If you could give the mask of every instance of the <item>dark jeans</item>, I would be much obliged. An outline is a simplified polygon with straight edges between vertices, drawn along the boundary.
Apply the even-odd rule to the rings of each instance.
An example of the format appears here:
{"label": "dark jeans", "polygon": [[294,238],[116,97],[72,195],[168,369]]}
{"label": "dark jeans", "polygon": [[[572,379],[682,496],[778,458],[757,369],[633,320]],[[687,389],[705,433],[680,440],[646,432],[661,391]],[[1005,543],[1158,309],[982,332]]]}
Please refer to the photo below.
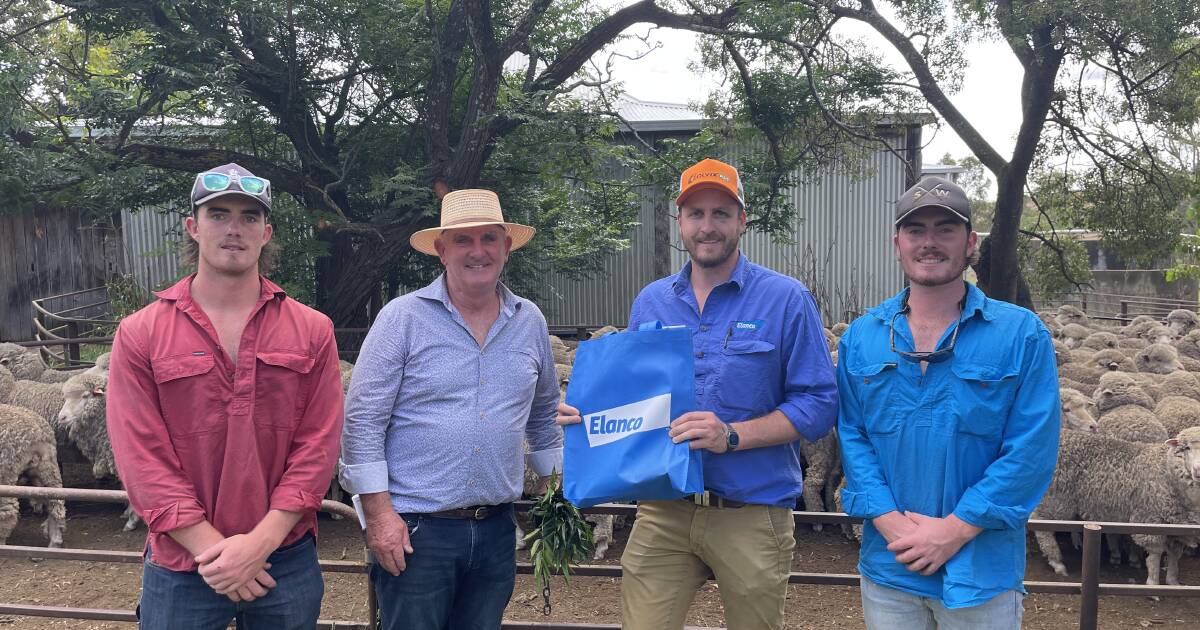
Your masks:
{"label": "dark jeans", "polygon": [[513,592],[515,577],[515,523],[511,507],[485,520],[449,519],[413,514],[401,514],[408,526],[414,551],[406,556],[406,569],[396,578],[373,562],[370,567],[370,578],[376,591],[384,630],[499,630],[503,613]]}
{"label": "dark jeans", "polygon": [[198,573],[173,571],[154,564],[153,558],[148,556],[144,565],[141,599],[138,606],[139,626],[140,630],[223,630],[234,620],[240,630],[309,630],[316,627],[325,586],[317,560],[315,540],[311,535],[298,542],[271,553],[267,561],[272,565],[268,572],[278,584],[265,595],[251,602],[235,602],[213,591]]}

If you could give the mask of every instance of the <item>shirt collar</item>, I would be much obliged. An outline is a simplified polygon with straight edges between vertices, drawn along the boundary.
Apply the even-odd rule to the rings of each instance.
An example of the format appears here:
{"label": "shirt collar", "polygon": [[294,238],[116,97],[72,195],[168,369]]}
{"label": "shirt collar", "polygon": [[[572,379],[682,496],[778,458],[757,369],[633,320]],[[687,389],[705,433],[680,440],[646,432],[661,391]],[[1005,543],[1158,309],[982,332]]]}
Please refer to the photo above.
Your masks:
{"label": "shirt collar", "polygon": [[[161,300],[176,302],[177,306],[184,307],[192,301],[190,287],[197,273],[193,273],[183,278],[173,285],[161,291],[152,293]],[[276,297],[282,298],[286,297],[286,293],[283,289],[260,274],[260,301],[266,301]]]}
{"label": "shirt collar", "polygon": [[[441,273],[431,284],[412,292],[418,297],[440,302],[450,311],[458,310],[453,307],[446,285],[445,274]],[[511,318],[520,305],[516,296],[501,282],[497,282],[497,290],[501,300],[501,310],[507,316]]]}
{"label": "shirt collar", "polygon": [[[739,251],[738,256],[738,261],[731,273],[730,279],[725,284],[732,284],[739,291],[745,286],[750,272],[748,259],[744,254]],[[689,259],[678,273],[675,275],[671,285],[672,290],[678,293],[685,291],[690,285],[690,278],[693,262]]]}
{"label": "shirt collar", "polygon": [[[963,309],[958,321],[963,322],[969,319],[977,313],[981,315],[986,321],[992,321],[995,317],[993,300],[989,298],[974,285],[965,281],[966,291],[963,302]],[[908,296],[909,288],[907,287],[867,312],[886,323],[890,322],[895,314],[901,310]]]}

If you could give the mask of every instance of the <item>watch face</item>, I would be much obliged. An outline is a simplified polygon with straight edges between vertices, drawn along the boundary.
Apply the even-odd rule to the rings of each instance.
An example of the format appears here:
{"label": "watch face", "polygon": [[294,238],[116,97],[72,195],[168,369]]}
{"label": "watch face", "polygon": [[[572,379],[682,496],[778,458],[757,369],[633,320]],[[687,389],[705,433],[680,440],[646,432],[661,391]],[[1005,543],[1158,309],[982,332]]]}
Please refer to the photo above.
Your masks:
{"label": "watch face", "polygon": [[740,438],[736,431],[731,428],[727,437],[727,444],[730,449],[736,448],[739,444]]}

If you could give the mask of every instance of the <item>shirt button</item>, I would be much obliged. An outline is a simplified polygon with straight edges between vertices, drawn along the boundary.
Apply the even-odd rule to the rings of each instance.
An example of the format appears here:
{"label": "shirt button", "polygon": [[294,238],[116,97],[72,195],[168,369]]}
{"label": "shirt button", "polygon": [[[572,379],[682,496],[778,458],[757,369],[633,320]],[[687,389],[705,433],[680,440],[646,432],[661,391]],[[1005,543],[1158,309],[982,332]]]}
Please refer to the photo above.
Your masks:
{"label": "shirt button", "polygon": [[701,325],[699,328],[700,332],[707,332],[710,328],[706,325]]}
{"label": "shirt button", "polygon": [[481,450],[479,447],[475,447],[477,448],[474,448],[474,452],[477,453],[481,452]]}
{"label": "shirt button", "polygon": [[482,385],[486,384],[486,379],[481,379],[480,381],[480,385]]}
{"label": "shirt button", "polygon": [[704,356],[704,352],[702,351],[700,351],[695,354],[696,358],[703,358]]}
{"label": "shirt button", "polygon": [[472,479],[468,481],[468,485],[472,486],[475,484],[475,480],[473,479]]}
{"label": "shirt button", "polygon": [[482,420],[485,416],[485,414],[484,412],[480,412],[479,416]]}

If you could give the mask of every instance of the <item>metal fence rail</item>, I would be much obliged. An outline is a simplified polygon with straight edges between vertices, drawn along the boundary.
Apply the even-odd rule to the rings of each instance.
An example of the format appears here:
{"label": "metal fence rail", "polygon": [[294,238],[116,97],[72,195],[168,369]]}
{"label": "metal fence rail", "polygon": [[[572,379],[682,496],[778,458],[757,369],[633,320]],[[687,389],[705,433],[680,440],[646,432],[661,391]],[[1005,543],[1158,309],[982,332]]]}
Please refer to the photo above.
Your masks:
{"label": "metal fence rail", "polygon": [[[1078,532],[1083,534],[1081,578],[1080,582],[1058,582],[1024,581],[1024,587],[1031,593],[1077,595],[1081,597],[1079,629],[1095,630],[1098,622],[1098,596],[1145,596],[1200,597],[1200,586],[1151,586],[1139,584],[1100,583],[1101,533],[1129,534],[1137,533],[1179,536],[1200,536],[1200,525],[1184,525],[1034,520],[1028,523],[1028,529],[1037,531]],[[52,549],[40,547],[0,545],[0,557],[35,557],[49,559],[125,563],[142,563],[141,552],[83,549]],[[127,496],[123,491],[67,488],[48,488],[0,485],[0,496],[114,503],[123,503]],[[135,622],[134,611],[64,607],[55,607],[0,603],[0,614]],[[789,577],[789,583],[858,587],[860,576],[855,574],[793,573]],[[598,630],[620,627],[612,624],[571,624],[552,622],[505,622],[502,627],[510,629],[577,629]],[[796,524],[853,524],[861,521],[842,513],[793,512]],[[322,572],[367,574],[366,562],[319,560]],[[612,565],[582,565],[572,569],[573,575],[618,578],[622,576],[621,567]],[[581,510],[586,513],[635,516],[636,506],[607,504]],[[318,627],[363,630],[374,627],[365,622],[321,620]],[[357,519],[352,507],[328,500],[322,503],[322,511]],[[377,620],[377,606],[373,590],[368,582],[368,619]],[[532,574],[532,564],[517,563],[517,574]],[[517,511],[527,511],[531,502],[518,502]]]}

